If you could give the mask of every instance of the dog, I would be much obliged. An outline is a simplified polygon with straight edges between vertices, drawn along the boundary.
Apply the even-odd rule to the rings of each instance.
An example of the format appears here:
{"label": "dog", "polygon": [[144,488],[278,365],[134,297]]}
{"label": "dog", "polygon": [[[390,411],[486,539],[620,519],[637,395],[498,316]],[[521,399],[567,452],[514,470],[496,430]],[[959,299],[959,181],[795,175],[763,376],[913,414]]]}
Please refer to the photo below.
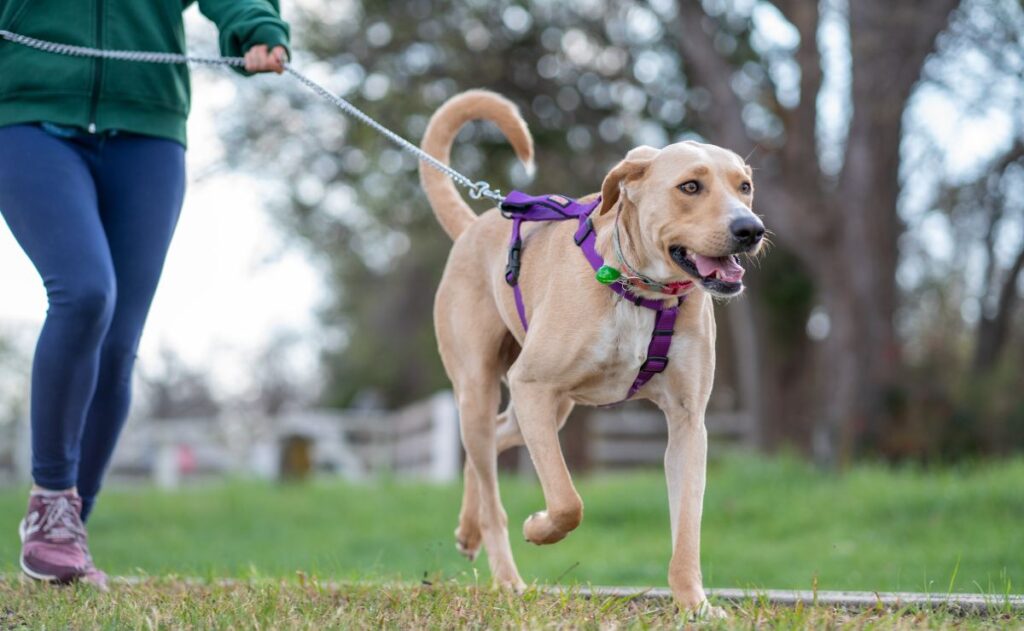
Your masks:
{"label": "dog", "polygon": [[[653,310],[638,307],[634,298],[679,304],[667,366],[636,392],[636,398],[653,401],[666,415],[669,431],[665,459],[673,548],[667,580],[681,609],[701,614],[721,614],[707,603],[700,568],[700,529],[705,479],[707,440],[704,416],[715,372],[715,324],[712,297],[734,297],[744,289],[737,254],[756,254],[763,243],[764,225],[753,212],[752,170],[739,155],[716,146],[689,141],[659,149],[643,146],[631,150],[604,178],[600,193],[579,200],[596,205],[591,215],[594,246],[605,262],[620,263],[632,281],[627,300],[595,280],[594,268],[574,245],[575,221],[523,224],[522,266],[518,281],[525,309],[522,320],[505,275],[511,222],[496,208],[477,216],[445,175],[421,163],[420,180],[437,219],[454,243],[435,297],[434,320],[440,355],[455,392],[465,453],[463,501],[455,533],[458,550],[472,561],[484,546],[495,584],[520,591],[525,588],[510,550],[507,517],[499,495],[497,453],[525,443],[542,486],[546,507],[525,520],[522,534],[535,545],[556,543],[581,524],[584,504],[574,487],[557,436],[575,404],[601,406],[621,400],[638,374],[652,338]],[[422,149],[447,165],[456,133],[471,120],[487,120],[497,125],[529,170],[533,164],[533,140],[515,104],[494,93],[476,89],[452,97],[433,114],[422,141]],[[499,413],[502,381],[506,382],[511,402]]]}

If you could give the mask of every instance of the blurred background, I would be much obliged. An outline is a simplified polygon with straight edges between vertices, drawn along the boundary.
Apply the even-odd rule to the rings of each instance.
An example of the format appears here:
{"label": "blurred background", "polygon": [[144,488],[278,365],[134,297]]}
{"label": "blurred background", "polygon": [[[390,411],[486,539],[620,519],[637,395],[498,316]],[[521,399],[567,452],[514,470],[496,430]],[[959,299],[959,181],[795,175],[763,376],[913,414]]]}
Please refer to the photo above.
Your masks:
{"label": "blurred background", "polygon": [[[807,586],[820,575],[845,588],[927,587],[934,576],[965,589],[1001,589],[1024,580],[1020,452],[1024,447],[1024,13],[1020,0],[652,0],[402,1],[294,0],[284,3],[298,67],[416,143],[435,108],[458,91],[484,86],[518,102],[537,142],[538,175],[530,182],[496,129],[480,124],[463,131],[453,155],[455,168],[502,188],[579,196],[599,189],[604,173],[632,147],[696,139],[733,148],[755,168],[755,207],[773,233],[774,247],[749,273],[744,297],[718,305],[718,373],[707,425],[714,441],[707,513],[726,533],[707,544],[722,583],[765,582],[774,587]],[[236,479],[319,479],[309,491],[325,502],[324,475],[363,485],[396,479],[438,487],[400,496],[446,510],[425,530],[417,561],[387,560],[386,543],[362,543],[330,569],[413,573],[449,567],[448,534],[455,521],[461,457],[455,413],[432,333],[432,298],[450,245],[420,192],[415,160],[287,79],[196,70],[190,136],[190,192],[140,353],[134,413],[113,467],[111,510],[132,505],[129,488],[154,484],[194,498],[146,523],[168,529],[179,510],[209,516],[219,502],[186,494],[223,492],[254,508],[283,492]],[[666,436],[661,417],[640,403],[609,411],[578,410],[561,437],[573,471],[591,473],[590,484],[612,526],[629,496],[632,541],[652,541],[648,567],[637,550],[608,558],[596,576],[611,581],[663,581],[668,520],[659,468]],[[4,226],[0,231],[0,479],[13,483],[27,476],[27,400],[32,347],[46,308],[42,284]],[[516,496],[531,513],[539,502],[528,457],[515,451],[501,458]],[[284,571],[307,558],[298,553],[265,564],[222,550],[224,567]],[[192,7],[187,20],[193,53],[215,51],[215,31]],[[130,570],[197,569],[139,556],[112,544],[107,553]],[[574,567],[571,549],[535,571],[553,581]],[[192,491],[189,482],[234,478],[223,491]],[[791,563],[781,576],[768,542]],[[951,530],[985,545],[946,542]],[[344,486],[357,503],[380,496]],[[831,513],[840,531],[815,521]]]}

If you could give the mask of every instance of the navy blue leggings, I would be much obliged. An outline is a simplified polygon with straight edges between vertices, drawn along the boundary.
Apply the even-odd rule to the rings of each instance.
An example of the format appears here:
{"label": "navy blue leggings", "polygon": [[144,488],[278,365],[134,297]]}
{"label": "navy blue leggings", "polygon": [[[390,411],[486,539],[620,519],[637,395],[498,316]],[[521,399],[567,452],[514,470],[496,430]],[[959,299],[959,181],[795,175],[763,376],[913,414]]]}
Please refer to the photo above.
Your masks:
{"label": "navy blue leggings", "polygon": [[128,134],[96,135],[37,125],[0,126],[0,214],[40,274],[48,295],[49,309],[36,348],[32,372],[31,412],[33,481],[48,489],[78,488],[88,517],[130,406],[132,371],[139,340],[185,195],[184,147],[174,141]]}

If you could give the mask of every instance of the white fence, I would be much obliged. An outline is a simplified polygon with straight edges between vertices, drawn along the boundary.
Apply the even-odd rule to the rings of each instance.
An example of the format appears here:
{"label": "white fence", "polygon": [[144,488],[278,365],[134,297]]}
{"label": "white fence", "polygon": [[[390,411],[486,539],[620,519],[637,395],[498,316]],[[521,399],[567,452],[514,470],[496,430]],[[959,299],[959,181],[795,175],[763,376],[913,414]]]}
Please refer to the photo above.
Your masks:
{"label": "white fence", "polygon": [[[444,482],[456,479],[462,471],[457,415],[451,392],[444,391],[397,411],[361,411],[305,410],[286,413],[274,419],[242,414],[228,414],[217,418],[131,419],[116,450],[110,474],[115,480],[150,480],[163,487],[174,487],[186,479],[230,474],[271,479],[285,477],[298,459],[301,474],[330,473],[355,481],[384,474],[425,481]],[[0,483],[30,479],[30,458],[28,421],[0,427]]]}
{"label": "white fence", "polygon": [[[604,470],[643,467],[658,467],[662,465],[667,439],[667,425],[663,414],[659,411],[633,408],[616,409],[598,409],[591,411],[587,418],[587,461],[592,468]],[[705,420],[710,439],[748,445],[752,442],[754,430],[754,420],[752,416],[743,412],[718,412],[708,414]]]}
{"label": "white fence", "polygon": [[[148,441],[157,454],[156,481],[163,486],[175,486],[183,476],[195,473],[215,473],[221,470],[274,479],[321,473],[335,474],[350,480],[363,480],[384,474],[409,479],[442,483],[456,479],[461,469],[457,415],[451,393],[445,391],[397,411],[359,411],[307,410],[288,413],[274,419],[226,419],[199,421],[166,420],[149,423],[161,427]],[[210,429],[203,436],[181,431],[184,422],[191,427],[219,425],[227,440],[222,436],[214,448],[221,451],[219,458],[211,454]]]}
{"label": "white fence", "polygon": [[[115,455],[111,473],[114,478],[148,480],[164,487],[175,487],[186,479],[230,474],[275,479],[323,473],[337,475],[349,480],[365,480],[383,475],[441,483],[459,479],[462,459],[457,413],[451,392],[443,391],[400,410],[305,410],[289,412],[275,418],[236,414],[212,418],[147,420],[131,420]],[[577,447],[566,452],[573,469],[612,470],[661,467],[667,436],[666,424],[661,412],[632,405],[617,409],[588,409],[572,420],[562,444]],[[0,481],[29,478],[28,432],[26,422],[20,428],[5,426],[0,447]],[[711,439],[749,444],[754,433],[752,417],[742,413],[713,413],[706,420]],[[520,473],[533,473],[529,457],[521,451],[511,459]]]}

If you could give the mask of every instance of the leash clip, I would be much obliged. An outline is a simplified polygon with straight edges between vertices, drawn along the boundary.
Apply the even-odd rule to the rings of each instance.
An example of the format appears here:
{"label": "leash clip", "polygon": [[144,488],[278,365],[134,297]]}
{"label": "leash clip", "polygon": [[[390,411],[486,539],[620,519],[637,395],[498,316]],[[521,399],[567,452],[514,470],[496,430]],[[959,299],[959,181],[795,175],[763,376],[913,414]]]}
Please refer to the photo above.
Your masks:
{"label": "leash clip", "polygon": [[521,266],[522,240],[518,237],[509,250],[505,278],[507,283],[511,286],[517,285]]}
{"label": "leash clip", "polygon": [[477,200],[486,197],[498,202],[499,204],[505,200],[501,193],[497,188],[492,190],[488,182],[482,180],[472,184],[469,188],[469,195],[472,199]]}

